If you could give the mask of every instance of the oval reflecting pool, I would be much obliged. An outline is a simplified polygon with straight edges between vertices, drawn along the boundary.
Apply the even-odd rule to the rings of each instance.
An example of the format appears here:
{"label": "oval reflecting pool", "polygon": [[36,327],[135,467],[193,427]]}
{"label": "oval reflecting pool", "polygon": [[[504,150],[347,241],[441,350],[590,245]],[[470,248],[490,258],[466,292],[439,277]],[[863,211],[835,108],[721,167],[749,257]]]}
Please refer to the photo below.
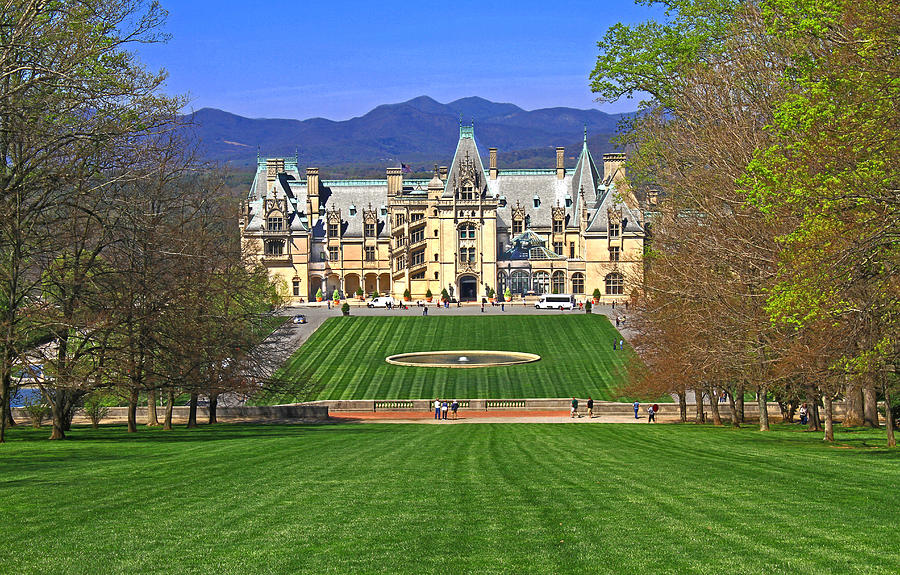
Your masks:
{"label": "oval reflecting pool", "polygon": [[534,362],[542,359],[539,355],[528,353],[504,351],[469,350],[460,350],[458,351],[439,351],[406,353],[393,355],[386,358],[387,363],[407,366],[426,367],[469,368],[481,367],[504,366]]}

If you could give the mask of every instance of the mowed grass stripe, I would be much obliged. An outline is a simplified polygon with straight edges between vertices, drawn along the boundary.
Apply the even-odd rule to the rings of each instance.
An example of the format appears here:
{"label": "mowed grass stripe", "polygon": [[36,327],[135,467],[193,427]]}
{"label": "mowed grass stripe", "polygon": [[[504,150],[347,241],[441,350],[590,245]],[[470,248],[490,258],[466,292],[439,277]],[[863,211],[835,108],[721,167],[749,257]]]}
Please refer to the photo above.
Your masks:
{"label": "mowed grass stripe", "polygon": [[[630,350],[612,351],[612,342],[620,336],[605,317],[572,313],[532,316],[406,316],[329,318],[286,363],[283,373],[288,378],[310,375],[323,385],[315,397],[271,396],[261,401],[284,402],[308,399],[426,399],[435,397],[484,398],[504,398],[590,396],[597,400],[628,399],[619,396],[618,391],[623,382],[625,364],[633,355]],[[531,364],[498,368],[451,369],[423,368],[389,365],[384,360],[389,355],[405,352],[466,349],[524,351],[541,355],[541,361]]]}

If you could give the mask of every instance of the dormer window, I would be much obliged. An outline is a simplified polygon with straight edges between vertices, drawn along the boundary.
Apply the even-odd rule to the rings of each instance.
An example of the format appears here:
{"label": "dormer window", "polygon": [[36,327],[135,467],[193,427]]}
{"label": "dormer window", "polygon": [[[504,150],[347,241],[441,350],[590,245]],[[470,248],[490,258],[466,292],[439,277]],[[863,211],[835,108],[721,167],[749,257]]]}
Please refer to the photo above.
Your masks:
{"label": "dormer window", "polygon": [[267,219],[267,229],[270,231],[282,231],[284,228],[284,218],[281,216],[269,216]]}
{"label": "dormer window", "polygon": [[523,228],[523,220],[519,219],[515,219],[514,221],[513,219],[513,224],[512,228],[513,230],[513,234],[520,234],[524,231]]}
{"label": "dormer window", "polygon": [[565,201],[565,206],[568,208],[572,206],[572,200],[571,196],[566,196]]}
{"label": "dormer window", "polygon": [[462,186],[460,194],[460,200],[474,200],[474,189],[472,185],[467,183]]}
{"label": "dormer window", "polygon": [[327,232],[329,238],[336,238],[340,237],[340,226],[339,222],[329,222]]}
{"label": "dormer window", "polygon": [[349,208],[349,215],[351,216],[355,216],[357,212],[356,206],[352,205]]}
{"label": "dormer window", "polygon": [[620,235],[620,224],[616,223],[609,223],[609,238],[618,238]]}
{"label": "dormer window", "polygon": [[536,208],[540,207],[540,202],[541,204],[540,198],[537,196],[536,195],[533,199],[533,204],[534,208]]}
{"label": "dormer window", "polygon": [[552,223],[552,232],[555,233],[562,233],[563,231],[563,220],[561,219],[554,219]]}
{"label": "dormer window", "polygon": [[366,222],[364,225],[364,235],[367,237],[374,237],[376,234],[376,224],[373,222]]}

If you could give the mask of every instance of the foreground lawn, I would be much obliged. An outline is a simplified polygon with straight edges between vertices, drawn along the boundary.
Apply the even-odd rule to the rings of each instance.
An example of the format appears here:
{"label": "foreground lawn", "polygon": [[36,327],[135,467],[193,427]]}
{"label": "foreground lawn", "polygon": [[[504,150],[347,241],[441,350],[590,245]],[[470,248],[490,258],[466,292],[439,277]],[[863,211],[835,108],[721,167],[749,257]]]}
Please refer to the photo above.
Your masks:
{"label": "foreground lawn", "polygon": [[120,427],[76,430],[71,441],[47,443],[45,430],[13,429],[10,443],[0,446],[0,572],[7,573],[607,573],[900,573],[900,451],[872,448],[883,443],[881,432],[838,432],[839,447],[822,446],[819,436],[781,427],[772,433],[671,425],[568,425],[564,424],[374,425],[275,426],[221,425],[188,432],[143,429],[129,438]]}
{"label": "foreground lawn", "polygon": [[[284,372],[286,378],[312,378],[317,384],[315,393],[309,396],[281,395],[261,399],[265,404],[310,399],[418,399],[439,397],[450,398],[502,398],[591,397],[598,400],[618,400],[616,389],[621,385],[625,362],[631,355],[630,350],[612,351],[612,342],[620,337],[604,316],[573,314],[540,316],[356,317],[328,319],[287,362]],[[407,352],[466,349],[518,351],[539,354],[543,359],[533,364],[504,367],[456,369],[397,366],[385,363],[386,356]]]}

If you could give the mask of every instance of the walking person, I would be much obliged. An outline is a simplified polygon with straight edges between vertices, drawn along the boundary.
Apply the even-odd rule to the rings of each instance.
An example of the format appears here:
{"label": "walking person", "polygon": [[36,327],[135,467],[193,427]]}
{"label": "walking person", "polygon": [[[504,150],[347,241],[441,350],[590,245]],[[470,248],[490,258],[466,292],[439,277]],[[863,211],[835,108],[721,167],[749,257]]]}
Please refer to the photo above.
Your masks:
{"label": "walking person", "polygon": [[808,421],[808,408],[806,403],[803,403],[799,409],[800,423],[803,425],[807,425]]}
{"label": "walking person", "polygon": [[445,420],[447,419],[448,411],[448,403],[445,399],[441,404],[441,409],[442,419]]}
{"label": "walking person", "polygon": [[650,406],[647,411],[648,411],[648,423],[652,423],[655,422],[655,408],[654,410],[655,404],[654,406]]}
{"label": "walking person", "polygon": [[455,421],[458,417],[458,413],[459,404],[458,400],[454,399],[451,405],[452,417]]}
{"label": "walking person", "polygon": [[590,396],[587,400],[587,406],[589,419],[593,419],[593,406],[594,402]]}
{"label": "walking person", "polygon": [[423,308],[423,316],[427,316],[428,314],[428,308],[429,307],[425,306]]}
{"label": "walking person", "polygon": [[623,349],[624,341],[625,340],[620,339],[619,342],[619,350],[621,350]]}
{"label": "walking person", "polygon": [[635,419],[639,419],[639,411],[640,405],[639,401],[634,401],[633,406]]}
{"label": "walking person", "polygon": [[435,420],[439,420],[440,418],[441,404],[439,399],[434,400],[434,418]]}
{"label": "walking person", "polygon": [[575,419],[578,406],[578,401],[574,396],[571,401],[571,413],[570,417]]}

